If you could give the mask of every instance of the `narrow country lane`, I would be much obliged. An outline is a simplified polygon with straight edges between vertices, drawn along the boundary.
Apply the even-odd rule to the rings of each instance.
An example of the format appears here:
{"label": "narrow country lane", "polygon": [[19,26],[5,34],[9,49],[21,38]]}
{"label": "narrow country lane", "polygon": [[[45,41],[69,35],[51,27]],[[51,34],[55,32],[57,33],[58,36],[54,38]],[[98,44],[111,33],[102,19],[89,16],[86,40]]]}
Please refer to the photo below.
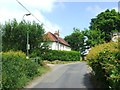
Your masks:
{"label": "narrow country lane", "polygon": [[69,64],[63,64],[59,65],[56,67],[54,67],[54,69],[43,77],[44,78],[40,79],[38,83],[31,88],[93,88],[92,83],[91,85],[90,78],[88,73],[89,71],[88,72],[88,67],[86,63],[87,62],[79,62],[81,63]]}

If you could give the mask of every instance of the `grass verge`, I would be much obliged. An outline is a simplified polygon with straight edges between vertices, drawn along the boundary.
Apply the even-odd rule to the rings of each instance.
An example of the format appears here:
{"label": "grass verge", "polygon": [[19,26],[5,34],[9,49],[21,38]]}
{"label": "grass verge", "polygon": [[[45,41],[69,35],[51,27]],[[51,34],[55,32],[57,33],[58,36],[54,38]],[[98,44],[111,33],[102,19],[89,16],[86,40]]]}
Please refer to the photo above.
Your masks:
{"label": "grass verge", "polygon": [[81,61],[62,61],[58,60],[52,61],[45,60],[44,63],[47,64],[66,64],[79,62]]}
{"label": "grass verge", "polygon": [[39,69],[39,75],[38,73],[35,77],[28,81],[24,87],[25,88],[31,88],[32,83],[36,83],[36,79],[37,80],[43,75],[50,71],[52,69],[48,66],[44,65],[45,66],[41,66]]}

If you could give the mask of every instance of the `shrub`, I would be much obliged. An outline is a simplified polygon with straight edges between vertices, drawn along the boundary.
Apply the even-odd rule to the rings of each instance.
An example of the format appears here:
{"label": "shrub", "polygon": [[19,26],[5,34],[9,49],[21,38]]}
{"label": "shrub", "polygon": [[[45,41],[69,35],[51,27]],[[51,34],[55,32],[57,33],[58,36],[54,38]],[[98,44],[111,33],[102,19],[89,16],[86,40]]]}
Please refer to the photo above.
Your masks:
{"label": "shrub", "polygon": [[103,87],[102,85],[102,87],[109,88],[109,87],[114,88],[120,88],[119,84],[120,86],[120,59],[119,57],[120,53],[118,47],[118,43],[112,42],[103,44],[93,47],[87,56],[87,59],[89,64],[92,68],[95,73],[95,76],[98,81],[102,82]]}
{"label": "shrub", "polygon": [[88,55],[87,54],[87,59],[88,59],[91,60],[89,59],[95,60],[98,56],[100,52],[106,49],[108,49],[112,52],[114,52],[118,51],[118,43],[111,42],[109,43],[101,44],[91,48],[91,49]]}
{"label": "shrub", "polygon": [[64,51],[52,50],[47,51],[49,52],[43,53],[45,54],[41,57],[45,60],[53,61],[56,60],[69,61],[79,61],[80,59],[80,53],[75,51]]}
{"label": "shrub", "polygon": [[8,52],[6,52],[2,53],[2,89],[5,89],[3,90],[10,88],[8,89],[14,90],[12,89],[22,88],[26,83],[27,82],[31,79],[40,72],[38,72],[39,65],[36,63],[28,59],[26,59],[26,55],[22,52],[20,51],[16,52],[10,51]]}
{"label": "shrub", "polygon": [[42,58],[40,57],[35,56],[35,57],[30,58],[31,60],[35,62],[41,66],[42,66],[46,65],[44,64]]}

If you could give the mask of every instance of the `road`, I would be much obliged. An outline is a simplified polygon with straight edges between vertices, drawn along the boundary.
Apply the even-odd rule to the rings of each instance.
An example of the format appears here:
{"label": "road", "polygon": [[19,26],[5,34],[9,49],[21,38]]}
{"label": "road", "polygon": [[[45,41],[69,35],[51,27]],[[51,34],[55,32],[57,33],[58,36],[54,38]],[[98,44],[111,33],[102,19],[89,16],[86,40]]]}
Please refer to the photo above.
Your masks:
{"label": "road", "polygon": [[38,80],[38,83],[32,87],[35,88],[93,88],[92,83],[91,85],[90,78],[88,72],[88,65],[87,67],[86,62],[79,62],[81,63],[69,64],[62,64],[55,67],[54,68],[52,71],[45,75],[42,79]]}

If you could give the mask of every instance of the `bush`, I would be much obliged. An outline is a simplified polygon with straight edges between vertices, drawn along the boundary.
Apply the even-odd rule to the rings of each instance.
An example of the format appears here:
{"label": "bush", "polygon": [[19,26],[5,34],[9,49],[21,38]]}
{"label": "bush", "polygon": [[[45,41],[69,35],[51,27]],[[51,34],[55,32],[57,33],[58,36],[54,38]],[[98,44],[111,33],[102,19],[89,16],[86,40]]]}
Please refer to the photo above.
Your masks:
{"label": "bush", "polygon": [[79,61],[80,59],[80,53],[75,51],[63,51],[53,50],[49,50],[47,53],[46,51],[42,57],[44,60],[54,61],[55,60],[68,61]]}
{"label": "bush", "polygon": [[91,48],[91,49],[88,55],[87,54],[87,59],[91,60],[89,59],[94,60],[97,58],[98,58],[99,53],[104,50],[107,49],[108,49],[112,52],[114,52],[118,51],[118,43],[111,42],[109,43],[101,44]]}
{"label": "bush", "polygon": [[42,66],[46,65],[44,64],[42,58],[40,57],[35,56],[35,57],[30,58],[31,60],[35,62],[41,66]]}
{"label": "bush", "polygon": [[92,68],[95,73],[95,76],[98,81],[102,82],[102,87],[109,88],[109,87],[114,88],[120,88],[119,84],[120,86],[120,59],[119,57],[120,53],[118,47],[118,43],[112,42],[109,43],[103,44],[93,47],[87,56],[87,59],[89,64]]}
{"label": "bush", "polygon": [[10,88],[8,89],[14,90],[12,89],[22,88],[26,83],[27,82],[39,73],[38,68],[39,70],[40,65],[39,65],[36,63],[28,59],[26,59],[26,55],[22,52],[18,51],[19,52],[8,51],[10,52],[6,52],[2,53],[2,89],[4,90]]}

